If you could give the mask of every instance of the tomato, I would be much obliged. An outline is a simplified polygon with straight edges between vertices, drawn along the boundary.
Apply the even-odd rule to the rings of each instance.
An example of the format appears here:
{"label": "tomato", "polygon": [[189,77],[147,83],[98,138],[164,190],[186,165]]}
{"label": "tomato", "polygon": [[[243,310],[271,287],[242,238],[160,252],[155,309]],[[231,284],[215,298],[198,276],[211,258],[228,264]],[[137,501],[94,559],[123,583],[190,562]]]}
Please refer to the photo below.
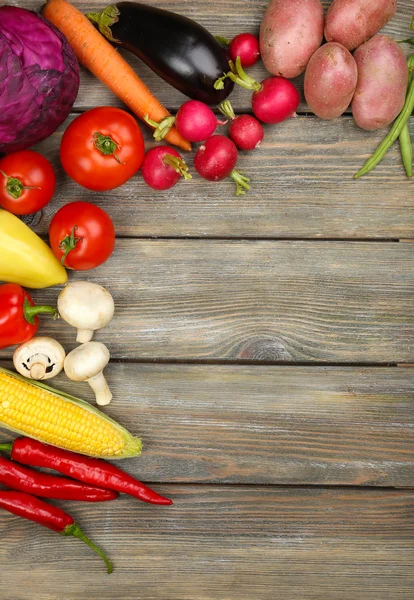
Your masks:
{"label": "tomato", "polygon": [[9,154],[0,160],[0,206],[12,213],[18,215],[30,214],[38,211],[48,204],[53,196],[56,186],[56,177],[52,166],[48,160],[37,152],[30,150],[24,150]]}
{"label": "tomato", "polygon": [[118,108],[110,107],[98,107],[81,114],[67,128],[62,138],[60,150],[60,156],[63,167],[68,175],[79,184],[88,189],[96,191],[104,191],[113,189],[123,184],[137,172],[143,162],[144,152],[144,140],[140,129],[135,119],[128,113]]}
{"label": "tomato", "polygon": [[49,227],[49,239],[52,250],[55,255],[66,267],[77,270],[87,270],[95,268],[105,262],[113,252],[115,245],[115,232],[112,220],[104,210],[93,204],[81,201],[67,204],[57,211],[52,220]]}

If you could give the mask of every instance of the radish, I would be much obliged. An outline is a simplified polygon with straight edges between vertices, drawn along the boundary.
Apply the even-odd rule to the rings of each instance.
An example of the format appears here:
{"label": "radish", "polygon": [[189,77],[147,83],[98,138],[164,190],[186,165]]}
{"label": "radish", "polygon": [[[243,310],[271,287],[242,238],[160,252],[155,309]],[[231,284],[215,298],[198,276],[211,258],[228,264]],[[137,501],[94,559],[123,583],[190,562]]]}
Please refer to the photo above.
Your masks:
{"label": "radish", "polygon": [[251,33],[243,33],[234,37],[229,45],[228,52],[230,58],[234,63],[239,55],[241,64],[244,69],[255,64],[258,60],[260,56],[260,48],[259,39]]}
{"label": "radish", "polygon": [[210,107],[198,100],[189,100],[182,105],[178,111],[175,117],[171,116],[166,117],[158,123],[151,120],[145,117],[146,122],[155,128],[153,136],[156,141],[161,141],[170,130],[174,124],[182,136],[190,142],[201,142],[205,140],[213,134],[218,124],[222,125],[226,122],[219,121]]}
{"label": "radish", "polygon": [[158,190],[164,190],[172,188],[182,177],[187,180],[192,178],[188,171],[188,167],[178,152],[174,149],[167,146],[159,146],[153,148],[146,152],[141,170],[144,181],[152,188]]}
{"label": "radish", "polygon": [[228,101],[223,101],[219,106],[219,110],[232,121],[229,130],[229,136],[239,149],[244,150],[253,150],[259,146],[264,137],[264,131],[262,126],[256,118],[247,114],[236,116],[230,102]]}
{"label": "radish", "polygon": [[205,179],[211,181],[219,181],[224,179],[229,176],[236,182],[236,195],[245,194],[245,190],[250,190],[248,183],[251,180],[234,169],[238,159],[238,152],[234,143],[227,137],[220,135],[214,135],[206,140],[204,144],[199,148],[194,158],[194,166],[199,175]]}
{"label": "radish", "polygon": [[218,90],[224,85],[223,80],[227,77],[245,89],[254,90],[252,97],[252,110],[256,117],[263,122],[273,124],[281,122],[290,117],[296,116],[296,109],[298,108],[300,99],[298,91],[294,85],[288,80],[282,77],[270,77],[259,83],[247,75],[241,66],[240,57],[237,57],[235,65],[232,61],[228,61],[232,70],[216,81],[215,86]]}

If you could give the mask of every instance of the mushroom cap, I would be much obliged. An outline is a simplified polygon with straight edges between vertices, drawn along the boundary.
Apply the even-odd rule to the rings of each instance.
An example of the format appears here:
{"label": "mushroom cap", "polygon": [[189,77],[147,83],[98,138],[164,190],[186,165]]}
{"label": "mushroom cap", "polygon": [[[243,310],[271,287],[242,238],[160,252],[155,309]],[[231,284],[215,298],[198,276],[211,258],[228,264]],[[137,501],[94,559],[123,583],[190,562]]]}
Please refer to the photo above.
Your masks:
{"label": "mushroom cap", "polygon": [[90,341],[77,347],[68,354],[64,362],[64,366],[65,372],[70,379],[74,381],[84,381],[92,378],[101,373],[108,363],[110,358],[110,354],[108,348],[100,342],[94,341]]}
{"label": "mushroom cap", "polygon": [[85,281],[76,281],[67,284],[58,297],[57,305],[59,313],[64,320],[71,325],[79,329],[90,330],[95,330],[103,328],[113,317],[115,308],[113,299],[110,293],[103,287],[97,284]]}
{"label": "mushroom cap", "polygon": [[[45,379],[51,378],[60,373],[63,368],[65,357],[65,350],[58,341],[52,338],[44,336],[36,336],[17,347],[13,355],[13,362],[16,369],[19,373],[28,378]],[[37,370],[39,377],[34,376],[33,368],[35,364],[43,365],[43,373],[41,368]]]}

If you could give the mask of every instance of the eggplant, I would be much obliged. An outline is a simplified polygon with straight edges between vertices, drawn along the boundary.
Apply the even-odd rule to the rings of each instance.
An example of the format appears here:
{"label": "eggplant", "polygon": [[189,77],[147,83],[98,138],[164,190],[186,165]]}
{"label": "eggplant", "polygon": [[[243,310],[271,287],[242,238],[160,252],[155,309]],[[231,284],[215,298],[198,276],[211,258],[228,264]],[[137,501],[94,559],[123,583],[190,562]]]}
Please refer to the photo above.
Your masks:
{"label": "eggplant", "polygon": [[100,32],[110,41],[119,47],[124,48],[134,54],[150,67],[154,72],[171,85],[187,96],[210,105],[218,104],[227,98],[234,86],[233,82],[228,78],[224,80],[224,88],[220,90],[213,89],[215,81],[229,70],[228,58],[224,49],[211,33],[193,20],[175,13],[140,3],[124,1],[111,5],[100,13],[88,13],[87,18],[98,24]]}

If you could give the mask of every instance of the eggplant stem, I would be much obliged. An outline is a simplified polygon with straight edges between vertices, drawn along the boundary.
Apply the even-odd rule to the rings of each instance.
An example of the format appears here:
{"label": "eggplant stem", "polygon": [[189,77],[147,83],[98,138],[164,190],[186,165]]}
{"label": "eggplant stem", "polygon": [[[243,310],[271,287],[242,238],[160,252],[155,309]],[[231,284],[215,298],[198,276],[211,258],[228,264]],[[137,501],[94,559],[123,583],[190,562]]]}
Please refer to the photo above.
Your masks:
{"label": "eggplant stem", "polygon": [[114,38],[112,34],[111,28],[115,23],[119,21],[119,17],[120,13],[119,9],[114,5],[110,5],[100,13],[96,13],[92,12],[86,14],[86,18],[93,22],[97,23],[99,28],[100,33],[107,39],[112,42],[116,43],[120,43],[120,41]]}

